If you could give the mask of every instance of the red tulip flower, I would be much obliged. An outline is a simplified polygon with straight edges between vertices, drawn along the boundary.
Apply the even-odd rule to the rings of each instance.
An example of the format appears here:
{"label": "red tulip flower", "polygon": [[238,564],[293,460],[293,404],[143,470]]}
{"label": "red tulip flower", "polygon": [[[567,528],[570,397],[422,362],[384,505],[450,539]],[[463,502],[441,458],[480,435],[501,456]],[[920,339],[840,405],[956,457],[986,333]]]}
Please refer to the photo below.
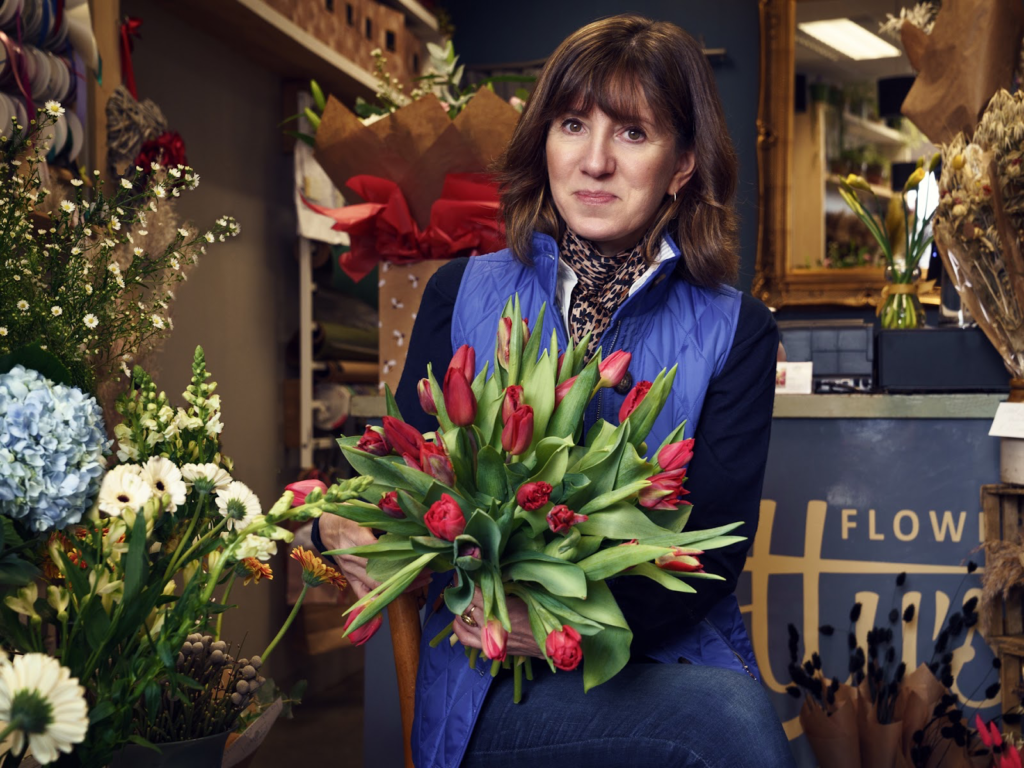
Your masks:
{"label": "red tulip flower", "polygon": [[424,516],[424,523],[433,536],[448,541],[453,541],[464,532],[466,525],[465,517],[458,503],[447,493],[442,493],[441,498],[432,504]]}
{"label": "red tulip flower", "polygon": [[388,416],[383,416],[384,435],[394,452],[401,456],[410,455],[417,458],[420,452],[420,448],[425,442],[424,438],[416,428],[398,419]]}
{"label": "red tulip flower", "polygon": [[560,403],[572,388],[576,381],[576,377],[575,376],[568,379],[556,387],[555,396],[555,408],[557,408]]}
{"label": "red tulip flower", "polygon": [[556,378],[561,375],[562,366],[564,362],[565,352],[563,351],[558,355],[557,363]]}
{"label": "red tulip flower", "polygon": [[430,415],[437,415],[437,410],[429,380],[426,378],[421,378],[417,385],[417,392],[421,407],[426,414]]}
{"label": "red tulip flower", "polygon": [[506,661],[508,632],[504,628],[498,619],[490,618],[486,623],[481,635],[483,653],[492,661]]}
{"label": "red tulip flower", "polygon": [[651,388],[653,382],[647,381],[641,381],[628,393],[620,409],[619,416],[620,423],[625,421],[628,417],[641,403]]}
{"label": "red tulip flower", "polygon": [[286,486],[286,490],[293,493],[292,507],[300,506],[304,504],[308,495],[314,490],[318,490],[322,493],[326,492],[327,486],[319,480],[311,479],[309,480],[297,481]]}
{"label": "red tulip flower", "polygon": [[507,423],[509,419],[517,408],[522,405],[523,387],[518,385],[512,385],[506,388],[502,408],[502,424]]}
{"label": "red tulip flower", "polygon": [[367,426],[363,435],[357,443],[355,449],[377,456],[383,456],[388,455],[391,451],[391,445],[382,433],[373,427]]}
{"label": "red tulip flower", "polygon": [[689,550],[677,547],[674,547],[671,553],[660,556],[655,559],[655,565],[664,570],[680,572],[703,572],[703,567],[699,560],[696,556],[704,554],[704,551],[694,550]]}
{"label": "red tulip flower", "polygon": [[574,525],[587,521],[590,518],[586,515],[577,514],[565,505],[557,505],[549,511],[546,518],[550,529],[554,534],[567,535],[571,530]]}
{"label": "red tulip flower", "polygon": [[[510,350],[512,330],[512,318],[508,317],[503,317],[499,325],[497,337],[497,356],[499,364],[507,370],[510,358]],[[524,348],[529,339],[530,335],[528,323],[526,318],[522,318],[523,334],[522,344]]]}
{"label": "red tulip flower", "polygon": [[681,486],[686,476],[686,468],[657,473],[647,479],[650,484],[639,492],[638,503],[643,507],[649,509],[675,510],[683,503],[681,497],[690,493]]}
{"label": "red tulip flower", "polygon": [[512,414],[504,426],[501,439],[503,449],[513,455],[518,455],[526,451],[530,445],[533,437],[534,425],[533,407],[526,405],[520,405]]}
{"label": "red tulip flower", "polygon": [[469,345],[462,345],[455,353],[449,365],[448,372],[450,372],[454,369],[462,373],[467,383],[471,384],[476,375],[475,360],[475,349]]}
{"label": "red tulip flower", "polygon": [[572,626],[566,625],[559,630],[554,630],[548,634],[545,644],[545,652],[557,668],[566,671],[571,671],[577,668],[581,661],[583,656],[580,642],[581,636]]}
{"label": "red tulip flower", "polygon": [[439,482],[450,487],[454,486],[455,478],[452,463],[442,446],[427,442],[421,447],[420,458],[420,466],[421,470]]}
{"label": "red tulip flower", "polygon": [[451,366],[445,376],[443,387],[443,393],[446,411],[453,424],[462,427],[471,425],[475,420],[477,409],[477,402],[469,382],[458,368]]}
{"label": "red tulip flower", "polygon": [[383,494],[381,500],[376,504],[382,511],[390,517],[398,519],[402,519],[406,517],[405,513],[402,509],[398,501],[397,495],[397,491],[392,491]]}
{"label": "red tulip flower", "polygon": [[[379,613],[373,618],[362,626],[348,634],[348,638],[357,646],[364,644],[379,630],[383,622],[383,615]],[[343,630],[347,631],[350,626],[367,606],[365,605],[352,611],[347,618]]]}
{"label": "red tulip flower", "polygon": [[551,485],[542,481],[537,481],[523,484],[519,489],[516,496],[517,504],[523,509],[527,511],[534,511],[541,508],[548,503],[550,495],[553,489]]}
{"label": "red tulip flower", "polygon": [[615,352],[599,364],[599,371],[600,377],[598,387],[617,387],[620,383],[627,372],[631,359],[631,353],[620,350]]}
{"label": "red tulip flower", "polygon": [[657,463],[663,471],[670,471],[680,469],[688,465],[693,455],[694,438],[691,438],[667,445],[660,451],[656,459]]}

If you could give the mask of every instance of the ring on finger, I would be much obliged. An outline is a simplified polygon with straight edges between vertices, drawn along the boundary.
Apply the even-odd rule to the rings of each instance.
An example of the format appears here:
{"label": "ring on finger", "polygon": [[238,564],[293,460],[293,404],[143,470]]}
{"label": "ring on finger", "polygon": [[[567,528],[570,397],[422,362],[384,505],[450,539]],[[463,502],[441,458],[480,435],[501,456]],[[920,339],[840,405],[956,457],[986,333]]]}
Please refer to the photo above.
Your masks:
{"label": "ring on finger", "polygon": [[472,618],[472,614],[475,609],[475,606],[470,606],[470,608],[465,612],[460,617],[464,624],[470,627],[474,627],[478,626],[476,621]]}

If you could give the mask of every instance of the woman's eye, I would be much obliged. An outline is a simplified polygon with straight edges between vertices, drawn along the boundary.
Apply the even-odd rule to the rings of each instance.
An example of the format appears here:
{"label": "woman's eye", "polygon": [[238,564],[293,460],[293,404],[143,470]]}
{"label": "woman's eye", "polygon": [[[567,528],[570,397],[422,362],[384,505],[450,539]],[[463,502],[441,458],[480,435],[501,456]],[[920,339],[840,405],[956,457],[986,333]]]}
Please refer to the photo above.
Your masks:
{"label": "woman's eye", "polygon": [[568,132],[573,133],[579,133],[582,129],[582,125],[579,120],[570,118],[563,122],[563,126]]}
{"label": "woman's eye", "polygon": [[636,128],[635,127],[627,129],[626,134],[627,138],[631,141],[641,141],[646,138],[646,135],[642,129]]}

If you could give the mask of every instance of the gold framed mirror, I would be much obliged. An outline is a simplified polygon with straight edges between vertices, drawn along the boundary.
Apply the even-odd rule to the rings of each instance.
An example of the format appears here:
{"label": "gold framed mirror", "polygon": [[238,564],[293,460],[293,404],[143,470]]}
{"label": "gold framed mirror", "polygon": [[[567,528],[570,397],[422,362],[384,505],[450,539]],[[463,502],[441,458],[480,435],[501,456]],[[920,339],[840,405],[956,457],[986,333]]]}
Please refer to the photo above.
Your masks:
{"label": "gold framed mirror", "polygon": [[[840,5],[838,1],[817,4],[808,0],[759,0],[761,53],[757,138],[759,215],[757,254],[751,293],[775,308],[809,305],[877,306],[886,279],[883,266],[824,266],[830,263],[832,232],[826,233],[829,217],[843,216],[826,198],[838,177],[826,158],[825,105],[812,103],[802,115],[795,114],[798,6],[805,8]],[[856,123],[859,127],[882,137],[876,141],[889,141],[892,159],[908,160],[927,151],[927,147],[900,146],[900,134],[877,122],[849,115],[841,106],[838,117],[842,124]],[[892,195],[881,182],[875,186],[883,200]],[[938,303],[937,295],[921,297],[927,303]],[[839,149],[843,148],[841,128]]]}

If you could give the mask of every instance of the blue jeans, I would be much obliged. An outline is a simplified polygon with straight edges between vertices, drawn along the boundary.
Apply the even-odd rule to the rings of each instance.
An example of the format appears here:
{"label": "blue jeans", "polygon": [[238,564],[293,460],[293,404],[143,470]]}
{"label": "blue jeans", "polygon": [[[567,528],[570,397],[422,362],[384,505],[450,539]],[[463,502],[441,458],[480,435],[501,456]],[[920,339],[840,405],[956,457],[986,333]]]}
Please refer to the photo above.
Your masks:
{"label": "blue jeans", "polygon": [[[570,765],[591,768],[639,768],[689,766],[704,768],[792,768],[794,763],[784,731],[763,687],[749,676],[722,669],[686,664],[632,663],[611,680],[584,694],[580,674],[560,672],[552,675],[545,665],[532,682],[524,681],[522,704],[513,704],[513,680],[507,672],[493,685],[485,702],[462,764],[463,768],[565,768]],[[542,666],[534,659],[534,671]]]}

